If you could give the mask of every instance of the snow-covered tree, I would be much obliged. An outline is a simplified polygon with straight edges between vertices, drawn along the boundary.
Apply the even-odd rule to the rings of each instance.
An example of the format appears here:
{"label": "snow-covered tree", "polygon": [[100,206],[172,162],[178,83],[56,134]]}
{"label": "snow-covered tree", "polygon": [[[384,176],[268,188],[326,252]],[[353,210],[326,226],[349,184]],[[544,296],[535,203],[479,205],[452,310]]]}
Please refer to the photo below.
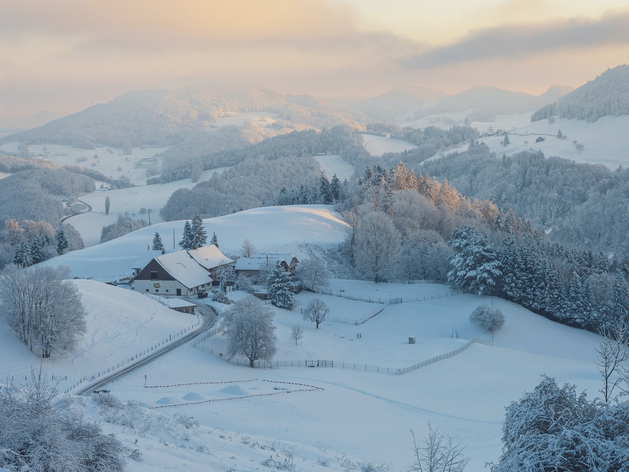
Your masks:
{"label": "snow-covered tree", "polygon": [[480,295],[486,295],[494,293],[498,281],[502,273],[497,254],[486,236],[473,227],[464,226],[453,231],[450,243],[455,252],[450,262],[453,268],[448,274],[448,279],[453,286]]}
{"label": "snow-covered tree", "polygon": [[627,325],[621,321],[612,329],[600,329],[601,338],[598,349],[596,347],[597,357],[595,363],[600,373],[603,385],[599,391],[603,396],[604,402],[610,402],[614,397],[613,392],[622,382],[628,378],[628,370],[625,364],[629,359],[629,333]]}
{"label": "snow-covered tree", "polygon": [[217,236],[215,232],[213,232],[211,240],[210,239],[210,244],[212,244],[219,248],[218,240]]}
{"label": "snow-covered tree", "polygon": [[493,309],[485,304],[483,304],[474,309],[469,318],[470,321],[479,325],[484,329],[493,335],[498,330],[504,325],[505,317],[501,310],[497,309]]}
{"label": "snow-covered tree", "polygon": [[108,196],[106,196],[105,203],[105,214],[108,215],[110,210],[110,197]]}
{"label": "snow-covered tree", "polygon": [[178,243],[180,247],[185,250],[189,250],[194,249],[194,237],[190,223],[188,220],[185,221],[182,240]]}
{"label": "snow-covered tree", "polygon": [[256,249],[254,245],[250,240],[246,239],[242,242],[241,251],[243,257],[249,257],[253,254],[255,253]]}
{"label": "snow-covered tree", "polygon": [[328,286],[329,276],[326,266],[320,258],[314,257],[309,258],[306,258],[300,261],[296,269],[296,277],[302,281],[303,286],[313,290],[317,286]]}
{"label": "snow-covered tree", "polygon": [[197,212],[192,221],[191,231],[192,235],[192,245],[191,249],[196,249],[205,246],[207,243],[207,235],[203,225],[203,221]]}
{"label": "snow-covered tree", "polygon": [[626,419],[629,415],[629,402],[608,405],[596,399],[590,402],[584,393],[577,395],[575,385],[558,386],[553,378],[544,377],[542,381],[535,389],[507,407],[505,422],[503,426],[503,451],[498,464],[491,465],[491,472],[538,471],[571,472],[620,471],[626,470],[629,459],[629,451],[626,446],[629,440],[629,432]]}
{"label": "snow-covered tree", "polygon": [[156,231],[152,242],[152,250],[155,250],[160,251],[164,249],[164,247],[160,234]]}
{"label": "snow-covered tree", "polygon": [[62,228],[61,228],[55,233],[56,250],[59,255],[63,254],[66,249],[67,249],[69,245],[66,237],[64,232]]}
{"label": "snow-covered tree", "polygon": [[38,266],[25,269],[21,269],[14,265],[8,265],[0,275],[0,288],[1,312],[9,324],[31,351],[39,351],[43,358],[48,358],[59,351],[64,350],[72,351],[86,331],[85,310],[81,302],[80,293],[72,281],[67,279],[69,271]]}
{"label": "snow-covered tree", "polygon": [[438,428],[433,428],[430,422],[428,422],[428,434],[423,441],[423,445],[418,444],[413,430],[410,431],[413,438],[413,450],[415,458],[413,463],[409,466],[409,472],[463,472],[469,460],[463,453],[464,448],[456,441],[455,437],[443,432]]}
{"label": "snow-covered tree", "polygon": [[324,321],[326,316],[329,312],[328,306],[320,299],[312,299],[303,311],[303,319],[316,323],[316,329],[318,329],[319,325]]}
{"label": "snow-covered tree", "polygon": [[297,326],[292,326],[291,329],[291,333],[290,338],[295,341],[295,345],[297,345],[299,340],[303,338],[303,330],[301,327]]}
{"label": "snow-covered tree", "polygon": [[398,231],[385,213],[374,211],[362,216],[355,230],[353,253],[357,269],[364,275],[377,283],[385,281],[394,274],[397,257],[400,246],[400,237]]}
{"label": "snow-covered tree", "polygon": [[23,267],[28,267],[33,264],[31,255],[30,250],[30,246],[26,240],[23,240],[16,248],[14,255],[12,259],[12,263],[18,266]]}
{"label": "snow-covered tree", "polygon": [[273,309],[252,298],[245,298],[232,303],[223,313],[223,327],[226,331],[228,342],[228,356],[243,355],[249,360],[249,366],[254,367],[255,360],[262,360],[271,361],[276,351],[276,342],[275,327],[273,323],[274,314]]}
{"label": "snow-covered tree", "polygon": [[293,285],[290,279],[290,275],[285,271],[279,263],[276,263],[268,279],[267,288],[267,298],[275,306],[291,310],[294,304],[294,300]]}
{"label": "snow-covered tree", "polygon": [[502,144],[502,145],[506,147],[507,146],[510,144],[510,140],[509,139],[508,134],[505,134],[504,137]]}

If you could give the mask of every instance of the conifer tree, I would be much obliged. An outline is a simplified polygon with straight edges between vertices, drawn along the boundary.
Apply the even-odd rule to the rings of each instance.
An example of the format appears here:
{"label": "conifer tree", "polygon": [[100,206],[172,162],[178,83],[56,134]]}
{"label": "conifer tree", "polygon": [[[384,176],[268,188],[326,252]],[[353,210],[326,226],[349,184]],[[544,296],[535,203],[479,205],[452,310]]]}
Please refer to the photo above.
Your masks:
{"label": "conifer tree", "polygon": [[160,234],[156,232],[153,239],[152,244],[152,250],[163,250],[164,248],[162,240]]}
{"label": "conifer tree", "polygon": [[69,244],[62,228],[61,228],[55,233],[56,250],[59,255],[63,254],[65,250],[69,247]]}
{"label": "conifer tree", "polygon": [[202,219],[196,211],[195,215],[192,221],[191,234],[192,232],[192,249],[196,249],[205,246],[207,243],[207,235],[204,228]]}
{"label": "conifer tree", "polygon": [[38,237],[34,237],[31,241],[29,247],[31,258],[31,263],[36,264],[45,260],[44,249],[44,241]]}
{"label": "conifer tree", "polygon": [[210,242],[210,244],[211,244],[215,245],[218,249],[219,247],[217,236],[215,232],[214,231]]}
{"label": "conifer tree", "polygon": [[294,302],[294,295],[292,291],[292,286],[289,275],[278,262],[269,277],[267,287],[267,298],[274,305],[281,308],[292,309]]}
{"label": "conifer tree", "polygon": [[182,249],[187,250],[194,249],[193,244],[193,235],[191,226],[189,221],[187,219],[184,226],[182,241],[179,242],[179,245]]}
{"label": "conifer tree", "polygon": [[28,243],[24,239],[17,247],[12,259],[12,263],[18,266],[23,267],[27,267],[32,265],[32,261],[30,253],[30,248]]}

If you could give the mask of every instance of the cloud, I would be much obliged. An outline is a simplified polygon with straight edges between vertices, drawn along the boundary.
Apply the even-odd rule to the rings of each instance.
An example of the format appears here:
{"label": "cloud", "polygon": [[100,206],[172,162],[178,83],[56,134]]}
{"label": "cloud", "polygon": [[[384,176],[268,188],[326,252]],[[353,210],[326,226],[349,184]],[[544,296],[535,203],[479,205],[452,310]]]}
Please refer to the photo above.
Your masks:
{"label": "cloud", "polygon": [[423,53],[404,57],[400,61],[403,66],[410,69],[424,70],[451,65],[483,61],[499,58],[515,58],[563,50],[572,50],[614,45],[629,45],[629,11],[612,11],[606,13],[599,19],[576,18],[545,23],[540,25],[512,25],[490,28],[474,32],[466,38],[451,45],[436,48]]}

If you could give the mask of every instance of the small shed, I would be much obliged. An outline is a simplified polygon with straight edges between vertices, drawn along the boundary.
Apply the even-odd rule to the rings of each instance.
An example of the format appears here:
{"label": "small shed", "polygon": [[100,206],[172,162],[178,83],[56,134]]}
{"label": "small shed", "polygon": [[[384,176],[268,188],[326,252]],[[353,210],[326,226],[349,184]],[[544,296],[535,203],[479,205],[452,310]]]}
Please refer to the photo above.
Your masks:
{"label": "small shed", "polygon": [[169,308],[177,311],[190,314],[194,314],[194,309],[195,311],[196,304],[182,299],[176,298],[171,298],[167,300]]}

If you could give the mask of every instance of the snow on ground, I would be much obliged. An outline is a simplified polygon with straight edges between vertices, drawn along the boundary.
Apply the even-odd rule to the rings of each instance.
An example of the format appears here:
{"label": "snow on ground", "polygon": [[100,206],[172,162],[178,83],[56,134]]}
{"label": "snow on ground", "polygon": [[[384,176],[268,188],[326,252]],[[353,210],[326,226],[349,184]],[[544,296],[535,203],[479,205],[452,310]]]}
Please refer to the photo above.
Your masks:
{"label": "snow on ground", "polygon": [[[93,193],[83,195],[78,198],[92,207],[92,211],[68,218],[65,222],[74,226],[81,235],[86,248],[100,243],[100,239],[103,226],[115,223],[120,215],[148,221],[148,210],[151,210],[150,217],[151,223],[159,223],[164,221],[158,212],[166,203],[172,194],[180,188],[193,188],[196,184],[187,179],[156,185],[145,185],[115,190],[98,190]],[[221,172],[226,169],[225,167],[204,171],[200,180],[208,180],[214,173]],[[108,196],[110,200],[110,210],[109,215],[105,215],[105,200]]]}
{"label": "snow on ground", "polygon": [[409,142],[403,140],[381,136],[373,135],[365,133],[361,133],[365,149],[373,156],[381,156],[385,153],[392,152],[401,152],[416,148],[417,146]]}
{"label": "snow on ground", "polygon": [[[119,178],[126,175],[135,185],[142,185],[147,182],[146,167],[161,168],[161,157],[155,157],[156,154],[161,153],[167,149],[166,147],[160,148],[147,148],[133,147],[130,155],[126,154],[120,149],[108,147],[98,147],[92,150],[79,149],[71,146],[51,144],[41,145],[28,145],[30,152],[38,157],[52,161],[59,165],[81,166],[98,171],[111,178]],[[17,154],[19,142],[15,141],[10,143],[2,144],[0,150]]]}
{"label": "snow on ground", "polygon": [[346,179],[350,179],[354,172],[354,167],[345,161],[338,155],[324,155],[320,156],[313,156],[318,161],[321,168],[330,180],[335,173],[341,182]]}
{"label": "snow on ground", "polygon": [[5,380],[9,375],[19,379],[30,373],[30,369],[42,363],[49,375],[66,379],[59,382],[59,389],[64,390],[84,376],[90,376],[104,369],[109,368],[189,327],[198,323],[197,317],[171,310],[158,302],[135,292],[88,280],[75,280],[87,312],[87,332],[76,351],[63,357],[43,360],[31,352],[27,348],[17,337],[14,331],[3,322],[0,323],[0,378]]}
{"label": "snow on ground", "polygon": [[245,122],[250,121],[256,124],[256,125],[265,127],[276,123],[276,119],[279,115],[277,113],[269,112],[244,112],[240,113],[226,113],[217,120],[212,126],[221,127],[231,125],[241,126],[245,124]]}
{"label": "snow on ground", "polygon": [[[472,459],[466,471],[482,472],[486,462],[499,460],[504,407],[535,387],[544,373],[556,377],[559,383],[570,382],[594,396],[600,385],[593,361],[598,340],[596,335],[553,323],[504,300],[468,295],[459,295],[430,301],[389,306],[378,316],[358,327],[327,320],[318,330],[311,324],[302,320],[299,311],[276,310],[275,322],[278,336],[278,360],[289,360],[285,356],[362,362],[374,365],[406,366],[430,356],[455,349],[468,339],[479,336],[490,339],[468,320],[469,314],[479,303],[492,303],[506,314],[505,327],[496,334],[495,346],[474,345],[459,355],[401,376],[353,369],[293,367],[254,370],[229,364],[218,357],[189,346],[111,384],[112,392],[124,400],[136,400],[154,406],[166,406],[156,411],[172,416],[194,417],[203,426],[219,429],[222,439],[249,436],[260,442],[286,444],[305,470],[323,470],[308,462],[312,449],[318,448],[322,457],[332,456],[330,467],[335,471],[342,456],[352,461],[391,464],[393,472],[406,470],[412,459],[410,428],[422,439],[427,430],[426,421],[458,437]],[[294,382],[324,389],[263,396],[251,395],[270,392],[262,380],[274,382]],[[231,456],[237,470],[253,470],[259,466],[254,451],[243,442],[240,452]],[[332,316],[338,311],[345,313],[349,309],[341,298],[326,296]],[[291,325],[303,326],[304,337],[296,347],[288,335]],[[209,437],[213,458],[227,462],[220,443]],[[387,291],[399,296],[408,294],[408,285],[386,284]],[[170,456],[167,464],[175,470],[186,462],[186,458]],[[196,399],[215,399],[227,397],[224,401],[189,404]],[[158,470],[159,463],[146,461],[144,470]],[[204,344],[221,345],[221,337],[211,337]],[[157,389],[143,389],[145,374],[149,385],[165,386]],[[417,284],[415,294],[421,296],[428,285]],[[367,312],[366,302],[352,308],[357,312]],[[418,344],[408,345],[408,335],[417,335]],[[195,382],[227,382],[224,384],[190,385]],[[301,294],[297,297],[302,303],[313,294]],[[454,327],[460,339],[450,338]],[[180,399],[187,405],[171,406]]]}
{"label": "snow on ground", "polygon": [[[344,241],[347,226],[332,206],[320,205],[302,206],[264,207],[204,220],[204,227],[209,236],[216,232],[221,250],[228,254],[239,255],[242,242],[248,238],[256,247],[258,252],[293,253],[299,257],[301,253],[299,246],[304,243],[310,243],[325,247]],[[133,263],[138,257],[146,254],[156,231],[160,234],[167,250],[173,248],[173,229],[175,233],[175,246],[181,240],[183,233],[184,221],[174,221],[152,225],[106,243],[62,255],[49,260],[44,263],[52,266],[65,265],[70,267],[73,276],[93,278],[98,280],[109,281],[131,276]]]}
{"label": "snow on ground", "polygon": [[2,179],[7,177],[12,174],[8,173],[4,173],[0,172],[0,179]]}

